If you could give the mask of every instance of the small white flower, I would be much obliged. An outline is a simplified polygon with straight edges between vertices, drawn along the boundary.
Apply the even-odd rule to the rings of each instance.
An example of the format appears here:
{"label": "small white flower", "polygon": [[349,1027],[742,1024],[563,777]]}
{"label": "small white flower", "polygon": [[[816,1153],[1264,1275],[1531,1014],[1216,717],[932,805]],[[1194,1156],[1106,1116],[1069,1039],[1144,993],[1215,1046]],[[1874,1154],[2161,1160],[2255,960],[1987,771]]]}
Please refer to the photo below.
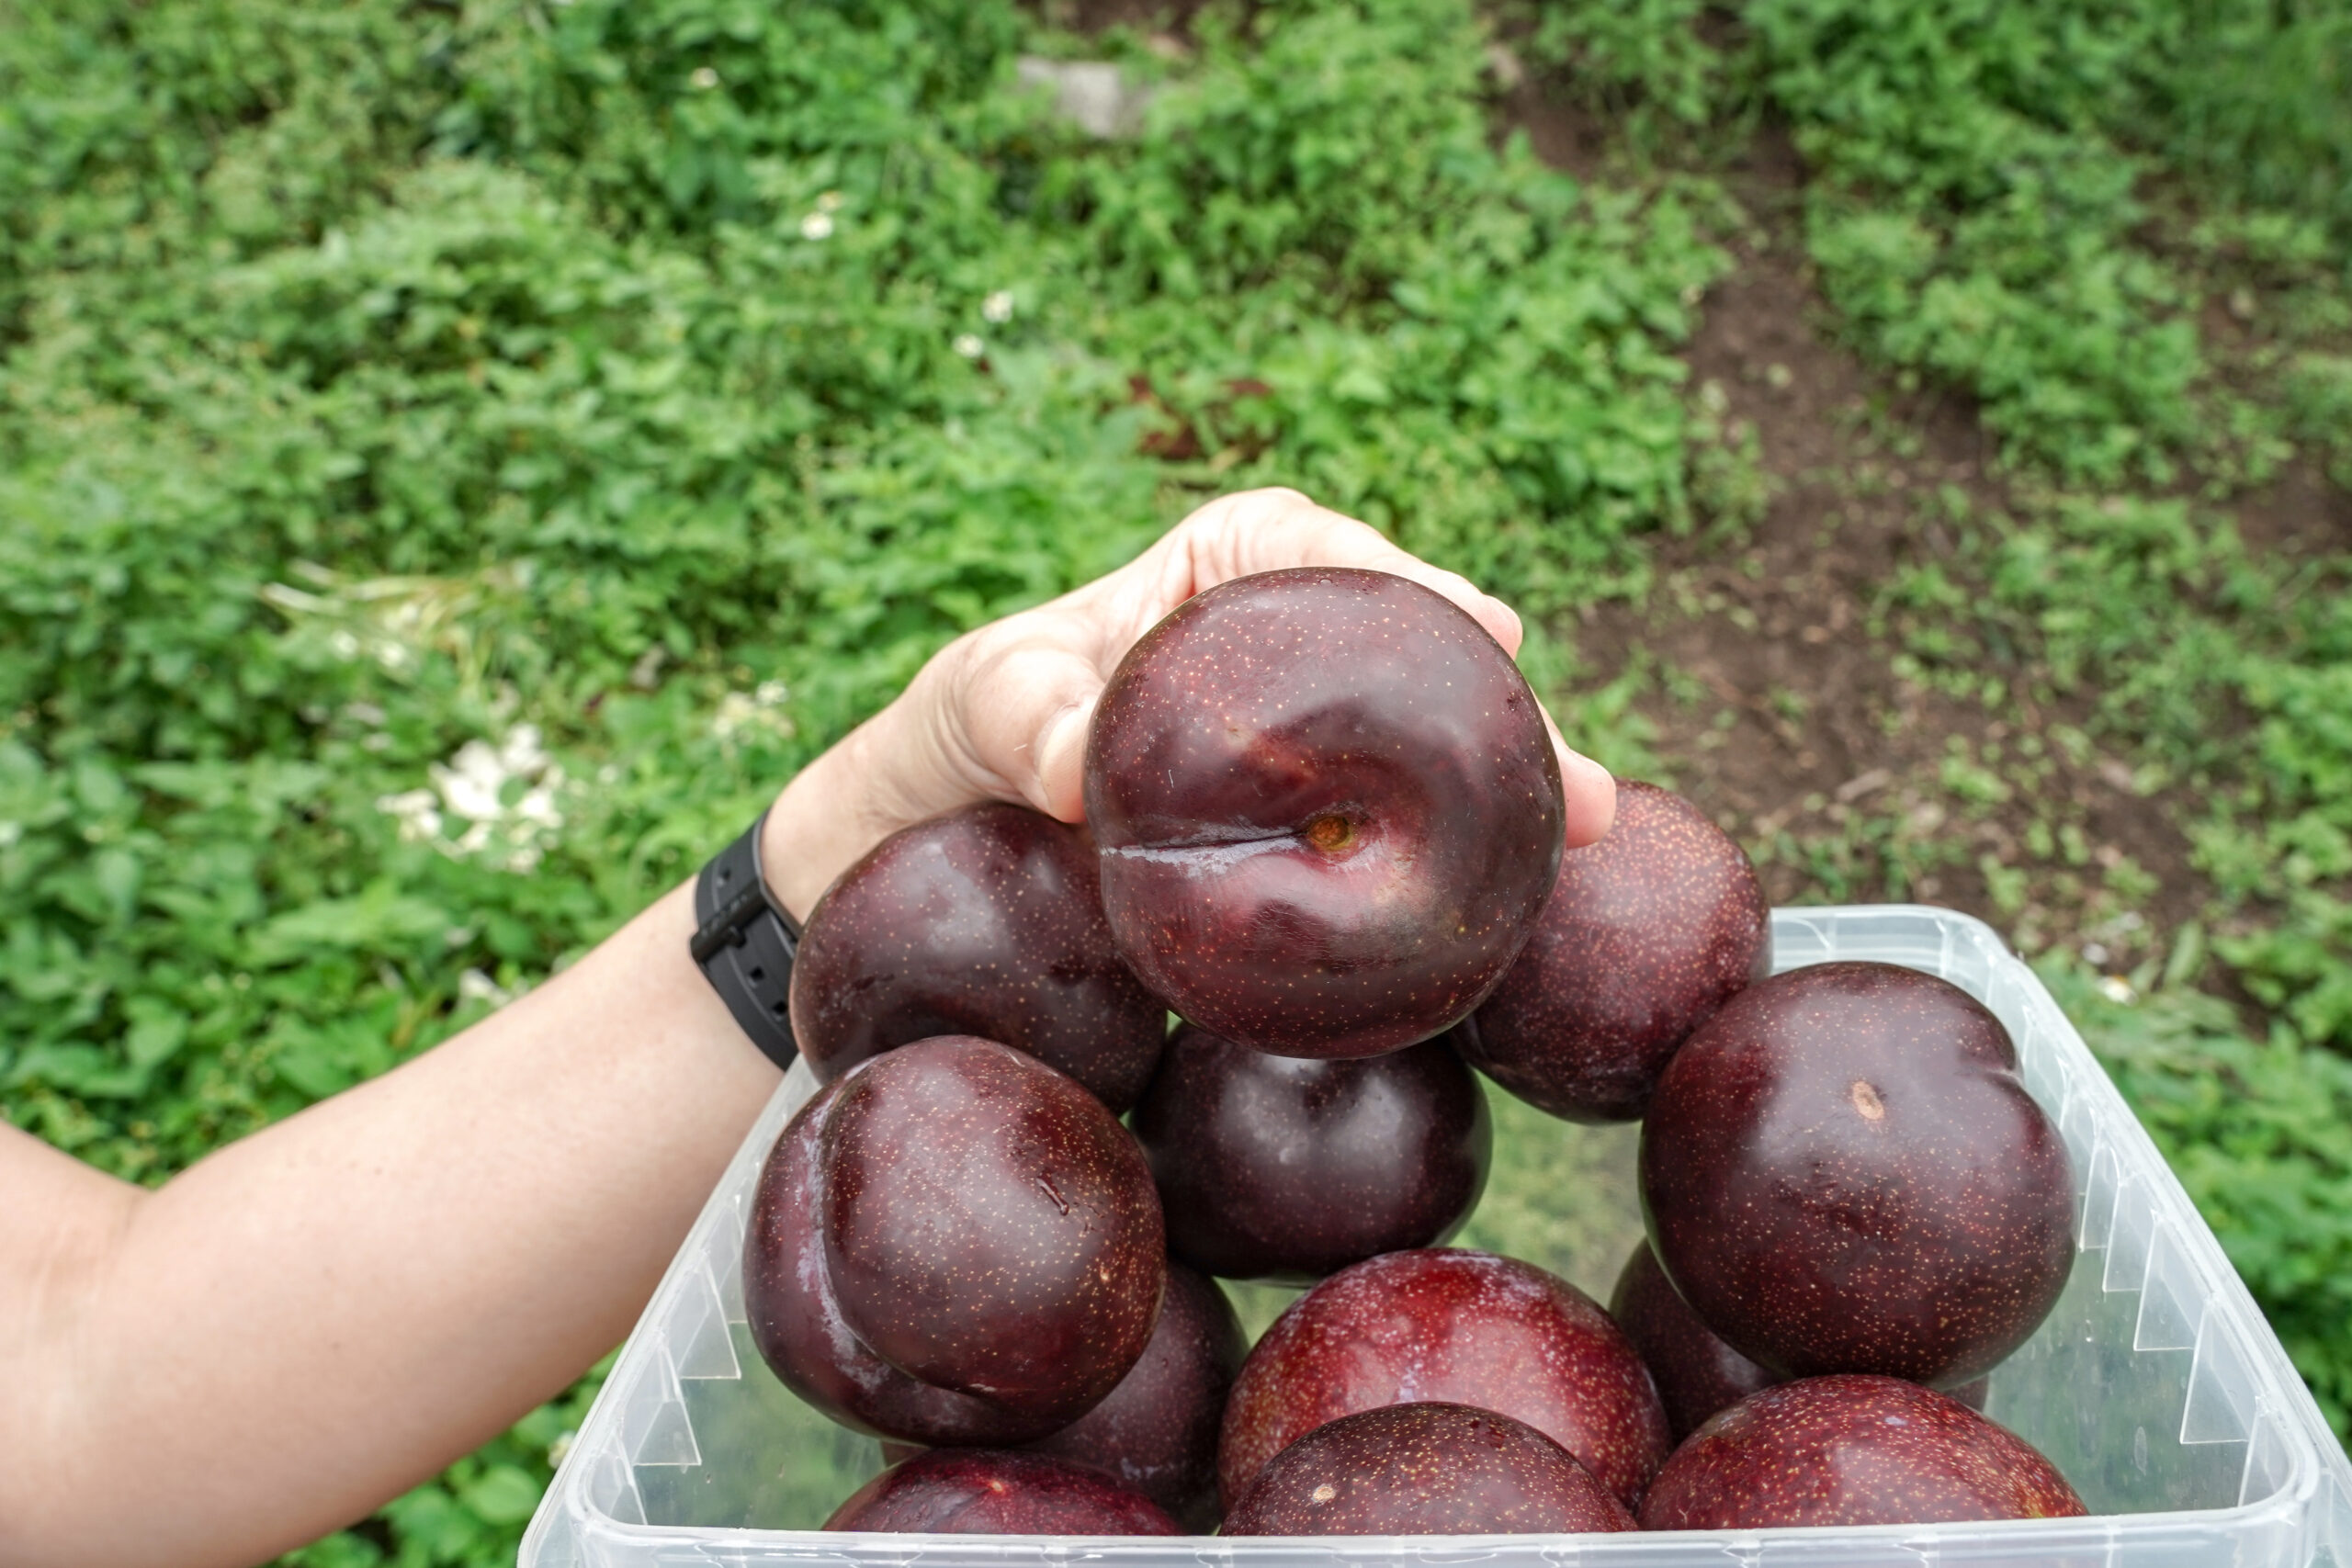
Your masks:
{"label": "small white flower", "polygon": [[438,836],[442,824],[437,797],[431,789],[418,789],[401,794],[379,796],[375,804],[379,810],[394,818],[399,823],[401,838],[409,841],[430,841]]}
{"label": "small white flower", "polygon": [[2102,978],[2098,985],[2099,992],[2109,1001],[2121,1005],[2129,1005],[2137,1000],[2137,993],[2129,981],[2120,976],[2109,976]]}
{"label": "small white flower", "polygon": [[496,750],[478,739],[465,743],[447,764],[433,764],[427,771],[451,813],[478,824],[492,822],[504,813],[499,792],[510,775]]}
{"label": "small white flower", "polygon": [[501,743],[497,755],[499,765],[510,774],[537,773],[548,767],[548,759],[542,747],[540,732],[535,725],[524,724],[514,728]]}
{"label": "small white flower", "polygon": [[802,219],[798,229],[804,239],[813,242],[820,242],[830,237],[834,231],[834,220],[829,213],[820,210],[810,212]]}
{"label": "small white flower", "polygon": [[959,334],[954,339],[953,347],[956,354],[967,359],[978,359],[985,351],[985,343],[976,334],[967,333]]}
{"label": "small white flower", "polygon": [[707,65],[695,69],[689,77],[690,85],[697,90],[709,90],[718,86],[720,78],[715,69]]}
{"label": "small white flower", "polygon": [[[535,725],[514,726],[495,745],[480,739],[466,741],[447,761],[428,766],[432,787],[379,797],[377,807],[398,819],[402,839],[428,842],[443,853],[458,859],[496,850],[500,863],[514,871],[529,871],[543,858],[546,840],[565,825],[559,801],[566,782],[563,770],[549,759]],[[525,786],[510,807],[503,793],[511,781]],[[459,823],[463,828],[453,840],[447,835]]]}
{"label": "small white flower", "polygon": [[486,1001],[494,1008],[503,1007],[514,999],[514,994],[500,985],[480,968],[469,968],[461,974],[458,987],[460,999]]}
{"label": "small white flower", "polygon": [[2104,944],[2095,942],[2088,942],[2083,945],[2082,955],[2086,963],[2095,967],[2105,964],[2109,961],[2109,952]]}
{"label": "small white flower", "polygon": [[998,289],[989,294],[982,304],[982,315],[988,322],[1001,324],[1011,321],[1014,309],[1013,298],[1009,290]]}
{"label": "small white flower", "polygon": [[339,658],[349,659],[355,657],[359,652],[361,645],[357,637],[348,630],[338,629],[330,635],[329,643],[331,649]]}
{"label": "small white flower", "polygon": [[820,194],[817,200],[817,207],[820,211],[830,213],[839,210],[844,199],[839,190],[829,190]]}
{"label": "small white flower", "polygon": [[732,743],[741,733],[757,728],[778,737],[790,738],[796,731],[789,715],[777,710],[789,695],[786,683],[778,679],[763,682],[752,693],[729,692],[722,697],[712,722],[713,734],[723,743]]}

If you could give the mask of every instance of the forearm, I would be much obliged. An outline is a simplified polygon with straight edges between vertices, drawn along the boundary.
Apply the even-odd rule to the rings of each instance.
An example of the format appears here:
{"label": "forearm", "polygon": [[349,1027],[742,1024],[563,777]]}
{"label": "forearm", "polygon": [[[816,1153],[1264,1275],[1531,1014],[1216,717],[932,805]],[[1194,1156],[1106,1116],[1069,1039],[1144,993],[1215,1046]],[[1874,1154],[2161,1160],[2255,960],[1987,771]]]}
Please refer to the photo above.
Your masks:
{"label": "forearm", "polygon": [[245,1563],[351,1520],[474,1447],[563,1386],[622,1337],[775,1082],[775,1069],[751,1047],[686,954],[692,905],[680,887],[562,975],[413,1063],[217,1154],[153,1194],[129,1200],[101,1242],[56,1269],[31,1338],[50,1354],[25,1373],[49,1388],[42,1431],[0,1436],[0,1561]]}

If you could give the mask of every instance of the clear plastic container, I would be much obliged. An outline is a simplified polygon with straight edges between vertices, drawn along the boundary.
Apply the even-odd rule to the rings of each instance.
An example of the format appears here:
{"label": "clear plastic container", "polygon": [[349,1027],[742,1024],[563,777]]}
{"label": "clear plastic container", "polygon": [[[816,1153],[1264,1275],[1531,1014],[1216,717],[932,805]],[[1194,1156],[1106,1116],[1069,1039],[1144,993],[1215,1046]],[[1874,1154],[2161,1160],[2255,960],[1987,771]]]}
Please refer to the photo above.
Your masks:
{"label": "clear plastic container", "polygon": [[[743,1324],[739,1256],[759,1165],[788,1115],[814,1089],[803,1064],[789,1075],[721,1180],[631,1337],[535,1517],[520,1554],[524,1568],[704,1563],[893,1568],[914,1562],[1003,1565],[1101,1562],[1117,1568],[1325,1568],[1340,1563],[1507,1562],[1558,1568],[1870,1568],[1943,1562],[2075,1568],[2352,1568],[2352,1467],[2222,1249],[2143,1130],[2037,977],[1983,923],[1949,910],[1900,907],[1781,909],[1772,917],[1779,968],[1844,958],[1892,961],[1947,977],[1987,1002],[2016,1037],[2031,1092],[2056,1115],[2075,1159],[2080,1251],[2065,1293],[2034,1338],[1993,1374],[1987,1411],[2052,1457],[2096,1512],[2092,1518],[1920,1527],[1609,1535],[1284,1540],[1106,1539],[825,1534],[815,1528],[880,1461],[876,1444],[829,1424],[781,1387],[751,1348]],[[1639,1228],[1632,1178],[1634,1130],[1573,1128],[1498,1097],[1497,1174],[1463,1241],[1544,1262],[1602,1298]],[[1235,1292],[1253,1331],[1279,1303],[1278,1292]]]}

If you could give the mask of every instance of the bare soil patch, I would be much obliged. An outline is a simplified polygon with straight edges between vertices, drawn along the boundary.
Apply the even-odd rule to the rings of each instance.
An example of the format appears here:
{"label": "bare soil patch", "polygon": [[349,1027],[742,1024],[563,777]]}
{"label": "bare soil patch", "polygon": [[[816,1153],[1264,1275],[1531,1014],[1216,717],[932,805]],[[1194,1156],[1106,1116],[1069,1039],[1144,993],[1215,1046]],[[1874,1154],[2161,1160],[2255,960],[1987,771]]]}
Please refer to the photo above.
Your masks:
{"label": "bare soil patch", "polygon": [[[1775,494],[1761,523],[1734,542],[1661,538],[1653,547],[1659,582],[1645,603],[1597,605],[1574,634],[1586,668],[1603,679],[1645,658],[1659,671],[1637,705],[1676,784],[1756,852],[1775,902],[1905,897],[1965,909],[2024,942],[2086,942],[2120,969],[2154,951],[2207,900],[2165,799],[2143,796],[2121,761],[2092,752],[2076,758],[2041,739],[2048,726],[2080,722],[2084,712],[2044,711],[2014,692],[2003,703],[1961,700],[1903,677],[1884,612],[1888,586],[1905,566],[1932,562],[1972,592],[1982,589],[1932,499],[1949,486],[1979,511],[2001,511],[2009,501],[1973,406],[1959,397],[1903,392],[1837,343],[1804,252],[1797,219],[1804,168],[1784,136],[1767,130],[1726,177],[1754,224],[1736,246],[1736,267],[1704,300],[1702,323],[1686,351],[1694,392],[1756,429]],[[1997,800],[1956,790],[1946,777],[1949,760],[2014,777],[2023,750],[2031,784]],[[2071,827],[2076,863],[2041,869],[2031,843]],[[2146,877],[2123,876],[2130,908],[2107,891],[2126,862]],[[1591,157],[1579,142],[1563,163]]]}

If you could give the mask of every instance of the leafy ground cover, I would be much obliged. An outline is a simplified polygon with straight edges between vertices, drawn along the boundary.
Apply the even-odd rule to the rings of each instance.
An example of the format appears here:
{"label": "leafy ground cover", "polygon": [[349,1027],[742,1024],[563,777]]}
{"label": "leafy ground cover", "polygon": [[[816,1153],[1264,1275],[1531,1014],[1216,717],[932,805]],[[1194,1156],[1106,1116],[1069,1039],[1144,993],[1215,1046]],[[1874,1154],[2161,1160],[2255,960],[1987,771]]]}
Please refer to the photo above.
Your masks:
{"label": "leafy ground cover", "polygon": [[[215,1145],[428,1047],[586,946],[698,858],[955,632],[1097,573],[1202,497],[1246,483],[1295,483],[1507,593],[1545,628],[1528,659],[1574,735],[1623,770],[1671,776],[1744,836],[1784,899],[1930,897],[1990,917],[2043,964],[2168,1150],[2339,1423],[2352,1408],[2352,31],[2328,8],[2157,0],[1935,11],[1864,0],[1474,8],[1458,0],[1083,10],[910,0],[574,0],[449,6],[209,0],[40,7],[0,1],[0,1087],[11,1120],[113,1171],[157,1181]],[[313,1564],[504,1560],[589,1385],[374,1520],[299,1554]],[[1021,53],[1114,59],[1153,95],[1136,136],[1098,141],[1019,82]]]}

